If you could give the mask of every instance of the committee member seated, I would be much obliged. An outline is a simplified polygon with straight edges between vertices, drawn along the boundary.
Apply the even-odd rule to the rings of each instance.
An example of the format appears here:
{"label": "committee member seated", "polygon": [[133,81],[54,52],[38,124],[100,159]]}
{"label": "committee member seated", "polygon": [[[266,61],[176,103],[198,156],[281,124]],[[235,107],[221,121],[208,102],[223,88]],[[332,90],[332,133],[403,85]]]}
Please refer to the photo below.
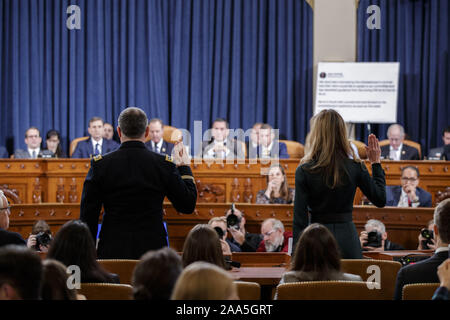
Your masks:
{"label": "committee member seated", "polygon": [[161,119],[155,118],[150,120],[149,124],[149,128],[150,140],[145,143],[146,147],[150,150],[157,153],[168,155],[170,156],[174,147],[174,144],[167,142],[163,140],[164,125]]}
{"label": "committee member seated", "polygon": [[388,234],[385,226],[380,220],[370,219],[366,224],[363,231],[360,234],[360,241],[363,251],[378,251],[401,250],[405,250],[402,246],[392,242],[388,238]]}
{"label": "committee member seated", "polygon": [[245,216],[240,210],[234,208],[234,211],[231,209],[227,211],[226,216],[228,230],[232,237],[231,241],[235,244],[239,246],[242,252],[255,252],[259,246],[262,240],[261,234],[256,234],[247,232],[245,228],[246,221]]}
{"label": "committee member seated", "polygon": [[439,203],[434,212],[434,231],[437,249],[435,251],[433,256],[427,259],[403,267],[398,271],[395,290],[395,299],[399,301],[402,297],[402,291],[404,286],[408,284],[419,283],[439,283],[437,272],[438,266],[449,257],[450,231],[450,199],[447,199]]}
{"label": "committee member seated", "polygon": [[259,130],[259,144],[257,148],[253,148],[251,144],[249,145],[248,158],[252,159],[257,158],[262,159],[275,158],[286,159],[290,157],[287,151],[287,147],[285,143],[279,142],[276,138],[274,129],[268,124],[263,124]]}
{"label": "committee member seated", "polygon": [[22,237],[20,234],[13,232],[8,231],[9,225],[9,221],[10,223],[9,217],[11,213],[9,204],[7,199],[2,190],[0,190],[0,247],[10,244],[26,245],[26,241]]}
{"label": "committee member seated", "polygon": [[404,128],[398,124],[392,124],[387,131],[387,136],[389,140],[389,145],[381,146],[381,155],[382,159],[399,160],[420,160],[419,153],[417,149],[404,144],[405,136]]}
{"label": "committee member seated", "polygon": [[86,140],[78,142],[77,146],[72,155],[72,158],[90,158],[94,156],[100,155],[104,155],[111,152],[116,150],[119,146],[119,144],[113,140],[103,139],[104,129],[104,123],[102,119],[98,117],[92,117],[89,122],[88,132],[90,136],[90,138]]}
{"label": "committee member seated", "polygon": [[432,199],[431,194],[417,186],[419,185],[419,171],[416,167],[412,166],[407,166],[402,169],[401,178],[401,186],[386,186],[386,206],[411,207],[432,207]]}
{"label": "committee member seated", "polygon": [[270,167],[267,177],[267,187],[265,190],[261,190],[257,193],[256,200],[256,204],[292,204],[295,194],[295,189],[289,187],[284,169],[280,164],[275,164]]}
{"label": "committee member seated", "polygon": [[60,133],[56,130],[51,129],[53,130],[49,130],[46,134],[46,150],[48,150],[52,152],[52,156],[58,158],[66,158],[66,155],[62,149],[61,144],[61,137]]}
{"label": "committee member seated", "polygon": [[[428,159],[432,159],[439,160],[442,156],[444,153],[444,147],[437,147],[439,148],[434,148],[430,150],[428,155]],[[442,133],[442,139],[444,146],[449,145],[450,145],[450,126],[449,126],[445,128]]]}
{"label": "committee member seated", "polygon": [[251,150],[253,150],[254,155],[255,154],[254,158],[256,158],[256,151],[259,145],[259,134],[260,128],[264,124],[260,122],[256,122],[252,127],[250,135],[249,140],[246,144],[247,157],[249,157],[250,151]]}
{"label": "committee member seated", "polygon": [[[223,217],[215,217],[211,218],[208,222],[208,225],[212,227],[218,234],[219,238],[221,241],[223,254],[226,255],[226,254],[230,254],[230,252],[240,252],[242,251],[239,246],[231,241],[232,240],[227,237],[228,236],[227,227],[227,221],[225,216],[221,216]],[[226,245],[222,243],[225,241]]]}
{"label": "committee member seated", "polygon": [[25,143],[27,146],[26,150],[21,149],[17,149],[14,154],[14,158],[19,159],[33,159],[47,157],[53,157],[53,152],[46,150],[41,149],[42,138],[39,131],[36,127],[30,127],[25,134]]}
{"label": "committee member seated", "polygon": [[233,159],[242,158],[244,154],[244,150],[240,150],[237,141],[233,138],[229,136],[230,131],[228,122],[224,119],[218,117],[213,123],[211,130],[211,137],[210,141],[202,141],[202,152],[203,158],[208,159]]}
{"label": "committee member seated", "polygon": [[5,158],[9,158],[9,155],[7,149],[4,147],[0,146],[0,159]]}
{"label": "committee member seated", "polygon": [[257,250],[257,252],[288,252],[289,246],[289,238],[292,238],[292,232],[288,231],[285,231],[283,223],[279,220],[273,218],[269,218],[264,221],[261,226],[261,233],[263,237],[263,240]]}

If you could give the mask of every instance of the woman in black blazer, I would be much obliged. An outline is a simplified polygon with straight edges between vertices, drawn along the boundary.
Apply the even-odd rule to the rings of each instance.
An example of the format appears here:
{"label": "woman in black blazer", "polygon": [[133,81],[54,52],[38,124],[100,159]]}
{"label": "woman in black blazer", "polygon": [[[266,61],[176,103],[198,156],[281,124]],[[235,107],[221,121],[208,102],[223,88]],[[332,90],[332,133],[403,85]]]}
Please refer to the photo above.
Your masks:
{"label": "woman in black blazer", "polygon": [[311,129],[306,140],[305,155],[296,171],[295,180],[295,192],[293,226],[294,243],[296,243],[303,230],[311,223],[320,223],[326,226],[334,235],[339,245],[343,259],[352,259],[362,258],[362,251],[357,231],[352,219],[353,202],[357,186],[376,207],[384,207],[386,202],[385,175],[380,163],[381,152],[377,138],[372,133],[368,140],[367,154],[372,166],[372,179],[364,163],[356,157],[348,141],[345,124],[341,116],[335,110],[323,110],[311,119]]}

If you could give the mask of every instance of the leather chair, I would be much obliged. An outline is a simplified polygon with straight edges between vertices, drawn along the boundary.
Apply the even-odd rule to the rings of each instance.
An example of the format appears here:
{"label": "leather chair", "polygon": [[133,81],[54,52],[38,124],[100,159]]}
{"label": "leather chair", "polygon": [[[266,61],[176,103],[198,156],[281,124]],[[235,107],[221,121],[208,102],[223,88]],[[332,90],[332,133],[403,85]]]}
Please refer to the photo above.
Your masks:
{"label": "leather chair", "polygon": [[[409,140],[404,139],[403,144],[407,145],[414,148],[418,150],[420,160],[421,158],[422,160],[422,155],[421,146],[419,143]],[[389,145],[389,141],[390,140],[386,139],[379,142],[380,147],[387,145]]]}
{"label": "leather chair", "polygon": [[72,155],[76,148],[78,143],[81,141],[83,141],[89,139],[89,136],[84,136],[86,137],[80,137],[75,139],[70,143],[69,156],[72,157]]}
{"label": "leather chair", "polygon": [[134,269],[137,264],[140,260],[122,259],[99,259],[97,260],[108,272],[118,274],[120,281],[120,283],[125,284],[131,284],[132,277]]}
{"label": "leather chair", "polygon": [[295,159],[299,159],[303,158],[304,154],[304,146],[300,143],[296,141],[288,140],[279,140],[279,142],[281,142],[285,143],[287,147],[287,151],[290,157],[291,158]]}
{"label": "leather chair", "polygon": [[280,300],[376,300],[381,299],[376,289],[369,289],[369,285],[374,285],[370,282],[348,281],[311,281],[307,282],[297,282],[281,284],[277,286],[277,299]]}
{"label": "leather chair", "polygon": [[260,300],[261,296],[261,288],[259,284],[259,283],[254,282],[238,281],[234,281],[237,287],[238,295],[241,301],[242,300]]}
{"label": "leather chair", "polygon": [[415,284],[408,284],[403,287],[402,294],[402,300],[431,300],[436,290],[440,285],[439,283],[417,283]]}
{"label": "leather chair", "polygon": [[350,140],[357,148],[359,155],[360,159],[367,159],[367,153],[365,148],[366,146],[366,144],[360,141],[356,140]]}
{"label": "leather chair", "polygon": [[99,283],[83,283],[77,293],[85,296],[87,300],[133,300],[133,289],[131,285],[123,284]]}

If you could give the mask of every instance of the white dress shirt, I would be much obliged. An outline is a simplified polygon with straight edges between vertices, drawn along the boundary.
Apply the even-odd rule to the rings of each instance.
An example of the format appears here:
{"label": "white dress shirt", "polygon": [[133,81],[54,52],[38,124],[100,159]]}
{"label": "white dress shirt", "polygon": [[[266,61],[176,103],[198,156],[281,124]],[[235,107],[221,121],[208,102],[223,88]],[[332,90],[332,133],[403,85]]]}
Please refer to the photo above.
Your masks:
{"label": "white dress shirt", "polygon": [[33,158],[33,152],[35,152],[35,158],[39,158],[38,157],[40,150],[40,148],[32,149],[28,148],[28,152],[31,158],[32,156]]}
{"label": "white dress shirt", "polygon": [[103,138],[102,138],[98,141],[93,140],[95,139],[91,139],[91,140],[93,147],[94,153],[95,155],[96,145],[99,144],[99,154],[102,154],[102,150]]}
{"label": "white dress shirt", "polygon": [[[156,145],[157,149],[156,150],[157,153],[161,153],[161,149],[163,144],[163,139],[161,139]],[[155,151],[155,143],[152,139],[151,143],[153,151],[154,149]]]}
{"label": "white dress shirt", "polygon": [[[406,192],[405,192],[402,187],[401,195],[398,203],[398,207],[409,207],[408,196]],[[420,203],[420,201],[416,201],[411,203],[411,207],[418,207]],[[417,199],[419,199],[417,195],[416,194]]]}
{"label": "white dress shirt", "polygon": [[389,158],[393,160],[399,161],[401,157],[401,152],[403,144],[400,144],[399,148],[396,151],[391,145],[389,148],[390,152],[389,153]]}

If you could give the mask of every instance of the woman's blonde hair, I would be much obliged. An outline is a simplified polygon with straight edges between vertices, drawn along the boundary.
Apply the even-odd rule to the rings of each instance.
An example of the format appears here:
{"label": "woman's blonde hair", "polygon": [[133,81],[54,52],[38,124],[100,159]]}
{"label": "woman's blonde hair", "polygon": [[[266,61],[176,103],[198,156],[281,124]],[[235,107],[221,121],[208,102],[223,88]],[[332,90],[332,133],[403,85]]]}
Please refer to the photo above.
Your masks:
{"label": "woman's blonde hair", "polygon": [[312,165],[305,167],[305,170],[315,173],[319,173],[323,175],[326,185],[332,189],[342,183],[343,174],[340,168],[343,167],[344,160],[352,156],[354,160],[360,162],[356,157],[348,139],[345,123],[339,113],[331,109],[323,110],[319,113],[310,119],[310,131],[307,136],[305,147],[305,156],[301,159],[301,164],[309,163]]}
{"label": "woman's blonde hair", "polygon": [[233,280],[227,272],[221,268],[208,262],[199,261],[191,264],[184,269],[177,281],[171,298],[173,300],[230,300],[228,299],[238,298],[236,285]]}

